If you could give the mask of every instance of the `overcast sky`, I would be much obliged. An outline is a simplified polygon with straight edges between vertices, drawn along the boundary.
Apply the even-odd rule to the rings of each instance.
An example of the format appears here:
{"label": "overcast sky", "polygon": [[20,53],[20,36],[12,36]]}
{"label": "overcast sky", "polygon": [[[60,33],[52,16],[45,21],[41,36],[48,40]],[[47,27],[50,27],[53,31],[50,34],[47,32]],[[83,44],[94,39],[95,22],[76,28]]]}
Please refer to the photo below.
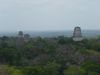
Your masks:
{"label": "overcast sky", "polygon": [[72,30],[75,26],[79,26],[83,29],[100,29],[100,0],[0,0],[0,31],[13,31],[24,30],[22,31],[28,30],[39,31],[56,30]]}

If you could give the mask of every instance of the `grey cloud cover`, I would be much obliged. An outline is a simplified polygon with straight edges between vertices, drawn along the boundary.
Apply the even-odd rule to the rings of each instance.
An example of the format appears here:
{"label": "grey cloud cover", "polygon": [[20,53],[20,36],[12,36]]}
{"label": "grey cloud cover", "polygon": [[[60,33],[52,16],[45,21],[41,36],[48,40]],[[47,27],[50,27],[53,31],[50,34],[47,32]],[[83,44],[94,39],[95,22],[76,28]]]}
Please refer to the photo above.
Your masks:
{"label": "grey cloud cover", "polygon": [[9,31],[26,30],[41,31],[41,30],[45,31],[46,30],[69,30],[74,29],[72,28],[76,26],[80,26],[84,29],[100,29],[100,7],[100,0],[0,0],[0,31],[6,31],[11,30]]}

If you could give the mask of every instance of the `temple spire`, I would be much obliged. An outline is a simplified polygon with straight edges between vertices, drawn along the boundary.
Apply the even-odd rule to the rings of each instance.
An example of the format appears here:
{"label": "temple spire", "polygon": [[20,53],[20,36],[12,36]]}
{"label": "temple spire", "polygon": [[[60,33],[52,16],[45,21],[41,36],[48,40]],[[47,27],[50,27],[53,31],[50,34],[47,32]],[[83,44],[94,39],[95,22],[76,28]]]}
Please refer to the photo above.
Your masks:
{"label": "temple spire", "polygon": [[73,36],[73,40],[76,41],[82,41],[83,39],[81,31],[81,28],[79,27],[75,27],[74,29]]}

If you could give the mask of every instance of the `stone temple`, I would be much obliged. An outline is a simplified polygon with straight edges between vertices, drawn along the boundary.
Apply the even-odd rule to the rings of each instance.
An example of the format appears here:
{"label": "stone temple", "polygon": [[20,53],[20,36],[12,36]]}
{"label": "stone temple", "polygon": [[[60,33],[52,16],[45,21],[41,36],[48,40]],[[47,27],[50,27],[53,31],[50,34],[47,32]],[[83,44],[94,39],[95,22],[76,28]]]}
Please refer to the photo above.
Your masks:
{"label": "stone temple", "polygon": [[79,27],[75,27],[73,35],[73,40],[76,41],[82,41],[83,39],[81,31],[81,28]]}
{"label": "stone temple", "polygon": [[18,34],[16,44],[17,47],[22,47],[24,44],[24,35],[22,31],[19,31]]}
{"label": "stone temple", "polygon": [[20,37],[20,38],[24,36],[22,35],[24,35],[22,31],[19,31],[18,33],[18,37]]}
{"label": "stone temple", "polygon": [[24,34],[24,41],[27,42],[30,40],[30,35],[28,34]]}

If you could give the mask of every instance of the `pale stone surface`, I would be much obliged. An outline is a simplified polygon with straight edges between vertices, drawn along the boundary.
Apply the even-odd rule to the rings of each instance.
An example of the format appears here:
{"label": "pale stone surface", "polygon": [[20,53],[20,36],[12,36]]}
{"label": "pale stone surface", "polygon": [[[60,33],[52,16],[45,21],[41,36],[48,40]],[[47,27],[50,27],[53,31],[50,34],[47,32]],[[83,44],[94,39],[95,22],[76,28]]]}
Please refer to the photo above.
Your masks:
{"label": "pale stone surface", "polygon": [[75,27],[73,35],[73,40],[76,41],[82,41],[83,40],[82,36],[81,29],[80,27]]}
{"label": "pale stone surface", "polygon": [[78,38],[80,37],[76,38],[73,38],[74,41],[82,41],[84,39],[82,37]]}

